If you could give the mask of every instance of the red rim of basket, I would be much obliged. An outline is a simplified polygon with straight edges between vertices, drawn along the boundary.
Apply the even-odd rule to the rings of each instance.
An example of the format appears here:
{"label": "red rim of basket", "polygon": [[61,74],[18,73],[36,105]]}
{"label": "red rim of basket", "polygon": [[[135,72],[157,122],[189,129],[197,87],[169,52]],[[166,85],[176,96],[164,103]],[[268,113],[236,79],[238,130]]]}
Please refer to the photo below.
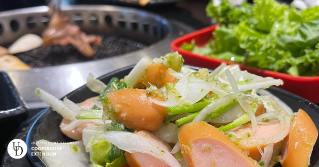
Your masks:
{"label": "red rim of basket", "polygon": [[[183,50],[180,47],[183,42],[187,40],[192,39],[204,33],[206,33],[214,31],[220,25],[215,25],[208,27],[194,32],[183,36],[175,40],[171,43],[171,48],[173,51],[177,51],[181,54],[183,55],[187,55],[204,60],[211,61],[213,60],[218,63],[225,63],[229,65],[232,64],[237,64],[232,62],[222,60],[209,57],[193,53],[189,51]],[[252,67],[242,65],[238,64],[241,68],[242,67],[248,70],[261,72],[265,74],[266,75],[271,76],[277,78],[287,79],[288,80],[292,80],[300,82],[319,81],[319,76],[308,76],[310,77],[304,76],[295,76],[283,73],[267,70],[260,69]]]}

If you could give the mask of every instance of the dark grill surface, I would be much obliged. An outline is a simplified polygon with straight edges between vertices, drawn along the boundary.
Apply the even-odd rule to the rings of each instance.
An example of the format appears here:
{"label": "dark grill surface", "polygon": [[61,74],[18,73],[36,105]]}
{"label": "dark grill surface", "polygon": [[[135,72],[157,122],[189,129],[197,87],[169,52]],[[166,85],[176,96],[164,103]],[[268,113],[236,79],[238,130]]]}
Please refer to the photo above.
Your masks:
{"label": "dark grill surface", "polygon": [[36,49],[27,52],[21,53],[14,55],[27,64],[32,67],[41,67],[61,65],[87,61],[100,59],[110,57],[127,53],[132,52],[148,46],[142,43],[121,37],[115,36],[110,36],[100,35],[103,40],[103,46],[92,46],[96,50],[96,54],[92,57],[88,58],[82,55],[77,49],[70,45],[62,46],[52,46],[46,48],[42,46]]}

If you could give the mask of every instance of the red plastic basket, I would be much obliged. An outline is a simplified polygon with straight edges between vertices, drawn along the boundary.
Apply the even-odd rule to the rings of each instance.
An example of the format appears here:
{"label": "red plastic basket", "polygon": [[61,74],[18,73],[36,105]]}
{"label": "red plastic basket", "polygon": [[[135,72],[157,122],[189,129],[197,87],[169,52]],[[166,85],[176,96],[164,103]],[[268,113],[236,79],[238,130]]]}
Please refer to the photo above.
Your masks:
{"label": "red plastic basket", "polygon": [[[283,80],[285,84],[279,87],[283,89],[298,95],[307,99],[315,103],[319,103],[319,77],[314,77],[294,76],[287,74],[266,70],[259,69],[251,67],[240,65],[242,70],[246,70],[252,73],[262,76],[267,77],[267,76]],[[185,42],[190,42],[194,39],[197,46],[204,46],[209,40],[213,38],[212,32],[219,26],[215,25],[194,32],[181,37],[175,40],[171,43],[171,47],[172,51],[178,51],[182,55],[184,59],[186,64],[213,69],[219,66],[223,62],[229,65],[236,63],[226,61],[205,56],[201,55],[195,54],[191,52],[180,49],[180,46]]]}

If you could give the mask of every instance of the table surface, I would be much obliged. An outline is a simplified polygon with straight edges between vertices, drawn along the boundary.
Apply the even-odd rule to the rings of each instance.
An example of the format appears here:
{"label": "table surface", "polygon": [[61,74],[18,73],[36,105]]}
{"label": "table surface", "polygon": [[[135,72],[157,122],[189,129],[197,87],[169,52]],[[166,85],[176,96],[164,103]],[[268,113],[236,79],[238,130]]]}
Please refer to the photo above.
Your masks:
{"label": "table surface", "polygon": [[[206,16],[205,9],[207,2],[206,0],[201,1],[195,0],[191,1],[179,2],[175,4],[163,5],[158,6],[154,5],[149,7],[143,7],[133,6],[134,8],[138,8],[158,14],[166,18],[185,25],[190,27],[195,30],[197,30],[208,26],[211,24],[210,19]],[[42,109],[33,109],[28,111],[29,115],[23,122],[18,123],[14,123],[14,127],[8,124],[0,125],[0,133],[6,135],[0,142],[0,157],[2,157],[6,150],[7,144],[14,138],[19,138],[25,140],[25,135],[34,119],[37,115]],[[4,159],[0,162],[7,162],[1,165],[3,166],[16,166],[14,167],[23,166],[30,166],[28,159],[26,157],[20,160]],[[0,11],[4,11],[6,10],[13,9],[14,4],[10,3],[6,5],[2,4],[6,2],[1,0]],[[73,0],[62,0],[64,5],[83,4],[82,2]],[[32,4],[28,4],[24,6],[26,7],[44,5],[41,0],[37,0]],[[105,0],[95,0],[90,2],[90,4],[105,4]],[[169,52],[171,48],[167,48],[167,52]],[[15,5],[18,7],[24,7],[20,5]]]}

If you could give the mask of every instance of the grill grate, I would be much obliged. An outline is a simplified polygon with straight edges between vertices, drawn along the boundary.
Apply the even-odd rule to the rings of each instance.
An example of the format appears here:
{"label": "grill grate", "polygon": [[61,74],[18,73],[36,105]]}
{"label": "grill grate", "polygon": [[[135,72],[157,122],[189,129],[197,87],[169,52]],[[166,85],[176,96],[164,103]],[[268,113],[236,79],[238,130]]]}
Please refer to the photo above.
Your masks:
{"label": "grill grate", "polygon": [[[170,25],[166,19],[150,13],[135,9],[131,9],[119,7],[105,6],[90,6],[85,5],[81,6],[71,6],[63,8],[64,14],[68,16],[71,23],[78,25],[82,31],[88,34],[102,35],[104,46],[101,47],[93,46],[96,51],[96,55],[91,58],[87,58],[83,56],[74,48],[70,45],[64,46],[53,46],[49,48],[41,47],[25,53],[16,54],[16,56],[31,67],[39,67],[54,66],[100,59],[124,54],[139,50],[162,40],[170,34],[171,29]],[[23,35],[30,33],[41,35],[47,26],[50,19],[47,13],[48,7],[37,7],[35,8],[29,8],[8,12],[0,13],[0,46],[7,46]]]}
{"label": "grill grate", "polygon": [[72,45],[61,46],[41,47],[27,52],[16,54],[17,57],[28,65],[32,67],[41,67],[61,65],[81,62],[106,58],[132,52],[146,47],[149,45],[142,43],[129,39],[123,37],[115,36],[100,35],[103,41],[103,46],[92,46],[97,52],[93,57],[89,58],[84,56],[76,49]]}

